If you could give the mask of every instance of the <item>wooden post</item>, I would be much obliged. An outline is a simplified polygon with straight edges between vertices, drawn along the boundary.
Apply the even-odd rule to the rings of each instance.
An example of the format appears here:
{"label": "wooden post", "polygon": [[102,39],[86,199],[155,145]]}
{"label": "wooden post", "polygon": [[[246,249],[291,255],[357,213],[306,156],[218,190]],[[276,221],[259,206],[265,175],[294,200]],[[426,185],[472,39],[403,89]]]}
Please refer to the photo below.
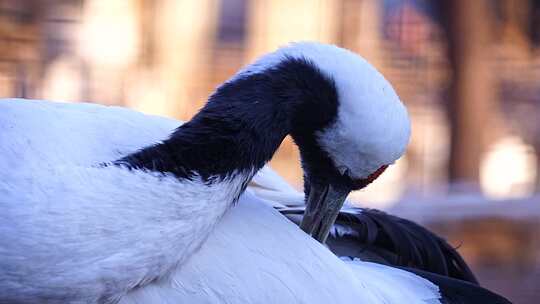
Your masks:
{"label": "wooden post", "polygon": [[490,113],[496,105],[496,93],[494,89],[493,72],[489,66],[489,49],[491,21],[489,3],[485,0],[447,0],[442,7],[448,38],[448,48],[450,63],[452,70],[452,81],[450,89],[449,111],[449,118],[451,126],[451,147],[449,163],[449,180],[453,183],[467,183],[477,186],[479,179],[479,164],[486,142],[486,135],[489,131],[490,127],[489,123]]}

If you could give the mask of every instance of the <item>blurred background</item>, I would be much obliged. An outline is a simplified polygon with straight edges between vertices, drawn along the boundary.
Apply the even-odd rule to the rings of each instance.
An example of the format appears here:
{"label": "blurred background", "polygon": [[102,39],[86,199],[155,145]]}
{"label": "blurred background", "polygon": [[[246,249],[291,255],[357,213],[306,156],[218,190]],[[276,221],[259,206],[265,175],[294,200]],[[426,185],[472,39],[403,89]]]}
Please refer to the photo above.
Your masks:
{"label": "blurred background", "polygon": [[[256,57],[291,41],[312,40],[336,44],[359,53],[380,70],[394,86],[412,116],[413,134],[408,153],[368,189],[352,194],[352,200],[360,205],[383,209],[428,225],[453,243],[473,266],[483,284],[519,303],[540,303],[540,0],[236,0],[0,0],[0,97],[20,97],[75,102],[82,101],[129,107],[143,112],[187,120],[203,105],[214,88]],[[296,147],[287,138],[271,165],[292,184],[301,189],[301,174]]]}

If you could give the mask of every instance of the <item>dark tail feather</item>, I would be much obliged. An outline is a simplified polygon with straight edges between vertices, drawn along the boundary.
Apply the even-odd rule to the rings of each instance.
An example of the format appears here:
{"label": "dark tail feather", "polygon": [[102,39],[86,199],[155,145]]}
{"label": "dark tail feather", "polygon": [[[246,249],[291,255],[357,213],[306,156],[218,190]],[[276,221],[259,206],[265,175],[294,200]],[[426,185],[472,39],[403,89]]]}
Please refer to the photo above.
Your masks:
{"label": "dark tail feather", "polygon": [[477,285],[452,278],[412,268],[401,267],[402,269],[411,272],[428,280],[438,286],[441,294],[441,303],[445,304],[468,303],[479,303],[502,304],[512,304],[509,300],[503,297]]}
{"label": "dark tail feather", "polygon": [[[328,240],[328,245],[333,252],[341,256],[345,255],[395,266],[409,267],[442,275],[478,284],[477,280],[468,266],[457,251],[442,238],[414,222],[373,209],[348,208],[341,211],[332,230]],[[279,211],[294,221],[298,223],[298,216],[304,213],[302,208],[286,208]]]}

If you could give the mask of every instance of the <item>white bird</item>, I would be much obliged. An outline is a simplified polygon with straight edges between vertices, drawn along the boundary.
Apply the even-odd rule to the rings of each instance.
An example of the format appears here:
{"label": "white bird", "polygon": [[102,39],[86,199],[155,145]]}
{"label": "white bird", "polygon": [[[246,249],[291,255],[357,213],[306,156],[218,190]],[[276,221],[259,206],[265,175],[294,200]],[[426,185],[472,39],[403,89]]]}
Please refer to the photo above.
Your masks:
{"label": "white bird", "polygon": [[[219,88],[199,114],[167,136],[180,123],[170,120],[146,116],[123,109],[81,104],[71,105],[11,100],[0,104],[0,303],[46,302],[51,303],[276,303],[437,303],[440,296],[437,286],[409,272],[365,262],[345,263],[294,226],[270,206],[249,191],[240,196],[254,173],[268,161],[286,134],[290,133],[299,145],[305,172],[308,216],[302,228],[324,242],[348,191],[371,181],[403,153],[409,137],[409,123],[406,111],[387,81],[364,60],[343,49],[314,43],[302,43],[282,48],[249,66]],[[96,165],[108,161],[114,161],[108,165]]]}

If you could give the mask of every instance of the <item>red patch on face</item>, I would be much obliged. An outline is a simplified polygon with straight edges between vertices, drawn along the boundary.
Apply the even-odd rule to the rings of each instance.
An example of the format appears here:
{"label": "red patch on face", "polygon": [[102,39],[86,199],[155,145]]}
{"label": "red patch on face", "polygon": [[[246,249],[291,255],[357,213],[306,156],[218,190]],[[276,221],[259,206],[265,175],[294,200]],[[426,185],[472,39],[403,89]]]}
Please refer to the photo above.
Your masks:
{"label": "red patch on face", "polygon": [[367,177],[362,179],[357,179],[353,181],[354,189],[354,190],[358,190],[363,188],[365,187],[379,177],[388,167],[388,165],[383,165],[378,169]]}

